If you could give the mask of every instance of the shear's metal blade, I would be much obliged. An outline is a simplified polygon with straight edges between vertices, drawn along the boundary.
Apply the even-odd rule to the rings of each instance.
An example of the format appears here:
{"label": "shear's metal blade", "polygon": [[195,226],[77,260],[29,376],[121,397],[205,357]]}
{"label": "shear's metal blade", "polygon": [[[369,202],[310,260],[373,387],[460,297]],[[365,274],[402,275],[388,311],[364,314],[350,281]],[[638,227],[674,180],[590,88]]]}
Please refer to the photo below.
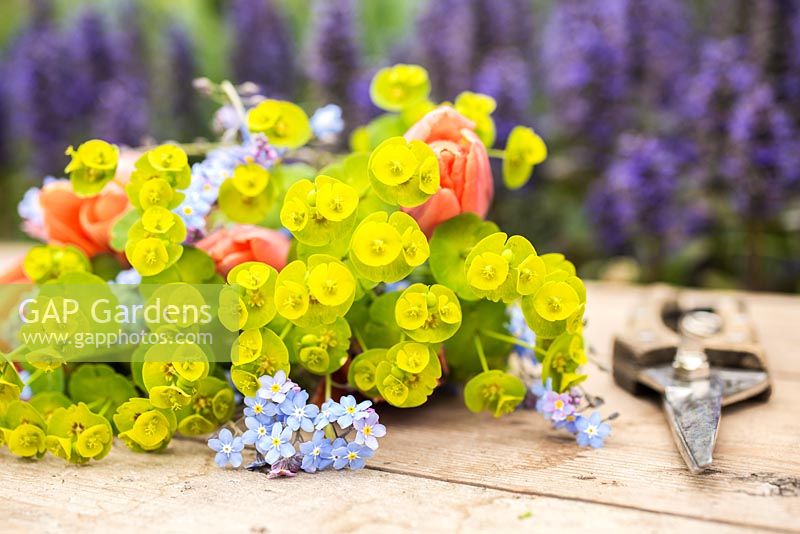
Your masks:
{"label": "shear's metal blade", "polygon": [[663,398],[663,404],[672,432],[681,455],[692,473],[699,473],[711,465],[720,421],[723,393],[723,382],[716,376],[712,376],[707,380],[698,380],[687,382],[674,382],[666,387]]}
{"label": "shear's metal blade", "polygon": [[[760,394],[769,389],[769,380],[766,372],[758,370],[716,367],[712,367],[710,373],[712,377],[716,376],[722,384],[722,403],[723,407]],[[667,388],[674,383],[674,370],[671,364],[649,367],[638,374],[638,380],[658,392],[665,392]]]}

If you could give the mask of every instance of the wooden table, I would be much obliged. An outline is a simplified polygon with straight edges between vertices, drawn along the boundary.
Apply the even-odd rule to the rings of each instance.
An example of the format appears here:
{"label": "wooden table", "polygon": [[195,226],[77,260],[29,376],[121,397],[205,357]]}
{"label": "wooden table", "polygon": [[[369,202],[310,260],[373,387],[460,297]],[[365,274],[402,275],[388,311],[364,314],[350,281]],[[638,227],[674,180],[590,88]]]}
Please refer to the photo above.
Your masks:
{"label": "wooden table", "polygon": [[[587,389],[606,398],[604,413],[621,412],[604,450],[579,449],[568,435],[550,429],[538,414],[523,410],[500,420],[467,412],[459,398],[440,395],[423,408],[405,411],[379,408],[389,432],[368,469],[356,472],[331,472],[273,481],[260,474],[216,468],[210,450],[196,440],[176,439],[165,453],[149,455],[133,454],[120,443],[104,461],[77,468],[49,455],[37,463],[18,460],[5,451],[0,452],[0,531],[93,531],[271,532],[292,529],[335,532],[472,531],[482,530],[543,531],[551,527],[563,530],[675,531],[685,529],[800,531],[800,297],[749,294],[746,298],[767,351],[775,387],[769,404],[750,402],[725,410],[716,449],[714,470],[700,476],[690,475],[675,447],[657,399],[634,398],[615,386],[610,376],[593,368]],[[641,288],[590,283],[587,336],[603,361],[610,362],[611,337],[641,294]]]}

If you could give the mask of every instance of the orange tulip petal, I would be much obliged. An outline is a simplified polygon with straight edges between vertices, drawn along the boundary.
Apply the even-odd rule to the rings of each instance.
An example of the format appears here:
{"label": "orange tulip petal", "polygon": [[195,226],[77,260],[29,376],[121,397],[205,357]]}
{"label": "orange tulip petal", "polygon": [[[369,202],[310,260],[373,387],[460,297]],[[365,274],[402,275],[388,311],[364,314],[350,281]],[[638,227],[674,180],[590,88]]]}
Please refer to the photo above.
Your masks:
{"label": "orange tulip petal", "polygon": [[30,281],[25,274],[23,268],[24,256],[14,259],[3,272],[0,272],[0,284],[13,284],[30,283]]}
{"label": "orange tulip petal", "polygon": [[226,229],[221,229],[211,233],[202,239],[196,242],[195,246],[200,249],[206,252],[213,257],[210,251],[214,249],[222,242],[229,239]]}
{"label": "orange tulip petal", "polygon": [[482,217],[487,215],[493,196],[493,180],[488,155],[485,147],[474,132],[465,129],[462,133],[466,139],[471,142],[469,152],[466,159],[464,189],[461,198],[462,210],[475,212]]}
{"label": "orange tulip petal", "polygon": [[448,189],[441,189],[430,198],[430,199],[420,206],[404,210],[412,216],[418,223],[422,231],[429,237],[437,225],[461,213],[461,208],[458,200],[452,190]]}
{"label": "orange tulip petal", "polygon": [[251,246],[253,254],[257,260],[266,263],[270,265],[279,271],[286,265],[291,243],[288,237],[279,232],[275,232],[271,239],[257,238],[251,240]]}
{"label": "orange tulip petal", "polygon": [[238,265],[250,261],[255,261],[255,258],[252,253],[253,252],[249,251],[242,251],[233,253],[228,255],[221,261],[217,265],[218,272],[224,276],[227,276],[228,272]]}
{"label": "orange tulip petal", "polygon": [[475,123],[465,117],[449,106],[440,106],[440,107],[428,113],[408,130],[405,135],[406,140],[410,140],[417,139],[427,143],[434,140],[447,140],[458,142],[461,137],[461,130],[466,128],[472,130],[475,128]]}

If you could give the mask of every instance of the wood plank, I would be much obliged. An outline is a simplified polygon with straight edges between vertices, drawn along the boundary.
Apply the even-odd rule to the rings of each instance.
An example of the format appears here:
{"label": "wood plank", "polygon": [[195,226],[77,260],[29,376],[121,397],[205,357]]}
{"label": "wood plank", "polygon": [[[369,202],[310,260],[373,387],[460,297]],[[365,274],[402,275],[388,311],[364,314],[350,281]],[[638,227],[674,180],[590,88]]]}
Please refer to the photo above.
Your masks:
{"label": "wood plank", "polygon": [[[413,528],[504,528],[516,530],[550,526],[597,527],[658,530],[726,524],[797,531],[800,514],[800,418],[796,417],[800,396],[800,297],[746,294],[770,363],[776,389],[770,403],[732,407],[724,412],[713,472],[691,477],[677,452],[656,399],[636,399],[615,386],[609,374],[594,372],[587,389],[606,398],[604,412],[621,411],[607,448],[597,451],[578,449],[567,435],[553,431],[535,414],[522,411],[500,421],[466,412],[459,399],[439,394],[428,406],[412,411],[379,408],[390,429],[372,466],[384,472],[366,471],[343,476],[332,473],[273,482],[255,474],[214,470],[202,445],[183,441],[174,443],[165,455],[140,456],[117,447],[108,460],[85,468],[65,466],[53,457],[38,463],[19,462],[0,452],[0,473],[8,483],[0,486],[0,512],[16,521],[8,527],[18,530],[72,530],[94,524],[123,531],[156,524],[168,530],[243,530],[325,525],[330,531],[370,529],[373,518],[385,518],[389,531]],[[610,342],[644,289],[590,282],[587,335],[602,360],[610,362]],[[326,506],[327,495],[336,495],[336,506]],[[518,518],[533,511],[530,523]],[[292,513],[274,513],[285,508]],[[0,261],[8,257],[2,249]]]}
{"label": "wood plank", "polygon": [[[658,404],[651,400],[626,399],[623,392],[603,390],[609,408],[623,412],[605,449],[597,450],[578,449],[569,436],[550,429],[537,414],[522,411],[495,422],[488,416],[470,415],[461,405],[460,399],[437,399],[422,413],[383,411],[389,430],[380,454],[372,464],[386,470],[531,494],[573,498],[718,521],[730,521],[754,527],[797,530],[800,513],[800,458],[797,453],[800,442],[800,423],[787,417],[797,404],[797,382],[779,382],[774,399],[770,403],[726,410],[716,450],[714,471],[706,475],[691,476],[679,455]],[[594,379],[591,386],[597,391],[603,379]]]}
{"label": "wood plank", "polygon": [[0,453],[0,512],[3,518],[3,532],[89,532],[97,530],[112,532],[287,532],[382,532],[501,531],[517,532],[563,528],[629,532],[647,532],[677,530],[693,531],[711,527],[720,532],[741,532],[740,528],[628,509],[547,497],[538,497],[371,470],[347,473],[328,472],[282,480],[270,480],[261,474],[215,468],[208,449],[196,442],[182,441],[173,443],[167,453],[142,456],[117,447],[105,461],[83,467],[67,466],[53,456],[36,463],[12,459],[7,452]]}
{"label": "wood plank", "polygon": [[[752,298],[759,315],[758,327],[769,353],[775,384],[773,398],[765,404],[751,402],[725,410],[716,449],[714,470],[705,475],[691,476],[677,452],[657,398],[634,398],[616,386],[608,374],[594,371],[586,389],[607,399],[602,412],[621,411],[621,418],[613,423],[614,434],[606,449],[595,451],[577,448],[565,434],[550,430],[537,414],[521,412],[494,422],[489,416],[473,416],[463,408],[460,398],[437,398],[421,412],[384,411],[390,430],[382,453],[374,463],[387,470],[525,493],[573,498],[718,521],[731,521],[754,527],[798,529],[800,482],[800,418],[794,416],[800,401],[800,386],[794,374],[796,353],[788,350],[790,343],[800,343],[799,328],[789,329],[769,321],[774,313],[800,321],[800,298],[760,296]],[[589,300],[587,337],[598,349],[600,359],[609,363],[612,332],[622,324],[643,290],[600,284],[589,284]]]}

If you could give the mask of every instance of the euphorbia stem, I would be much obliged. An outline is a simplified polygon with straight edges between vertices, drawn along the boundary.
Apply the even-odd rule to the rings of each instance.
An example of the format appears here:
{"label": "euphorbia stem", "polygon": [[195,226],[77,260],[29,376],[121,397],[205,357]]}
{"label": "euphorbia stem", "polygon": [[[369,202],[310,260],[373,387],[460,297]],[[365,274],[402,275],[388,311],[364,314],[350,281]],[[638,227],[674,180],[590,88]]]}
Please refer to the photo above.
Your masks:
{"label": "euphorbia stem", "polygon": [[542,356],[546,356],[546,351],[532,344],[523,341],[512,336],[502,334],[487,330],[480,330],[480,333],[489,337],[523,347],[534,351]]}
{"label": "euphorbia stem", "polygon": [[20,345],[9,353],[4,355],[0,354],[0,362],[3,358],[8,362],[13,362],[17,356],[24,353],[29,350],[27,345]]}
{"label": "euphorbia stem", "polygon": [[332,382],[331,375],[330,373],[325,376],[325,399],[327,400],[331,399],[332,393]]}
{"label": "euphorbia stem", "polygon": [[98,413],[98,415],[105,416],[106,411],[111,407],[112,400],[108,398],[101,409]]}
{"label": "euphorbia stem", "polygon": [[293,326],[293,324],[291,323],[287,323],[287,324],[283,329],[279,335],[279,336],[281,340],[285,339],[285,338],[291,330]]}
{"label": "euphorbia stem", "polygon": [[476,348],[480,361],[483,371],[485,372],[489,371],[488,365],[480,338],[476,335],[474,339]]}
{"label": "euphorbia stem", "polygon": [[354,329],[353,333],[363,353],[364,352],[368,350],[368,349],[360,333],[357,329]]}
{"label": "euphorbia stem", "polygon": [[505,157],[505,150],[500,149],[488,148],[487,149],[487,154],[491,157],[495,158],[502,159]]}
{"label": "euphorbia stem", "polygon": [[220,85],[221,88],[230,101],[240,121],[240,128],[244,141],[249,137],[249,133],[247,129],[247,122],[245,109],[237,90],[229,80],[223,80]]}
{"label": "euphorbia stem", "polygon": [[25,383],[25,386],[28,387],[43,375],[44,371],[43,369],[38,369],[30,375],[28,379]]}

